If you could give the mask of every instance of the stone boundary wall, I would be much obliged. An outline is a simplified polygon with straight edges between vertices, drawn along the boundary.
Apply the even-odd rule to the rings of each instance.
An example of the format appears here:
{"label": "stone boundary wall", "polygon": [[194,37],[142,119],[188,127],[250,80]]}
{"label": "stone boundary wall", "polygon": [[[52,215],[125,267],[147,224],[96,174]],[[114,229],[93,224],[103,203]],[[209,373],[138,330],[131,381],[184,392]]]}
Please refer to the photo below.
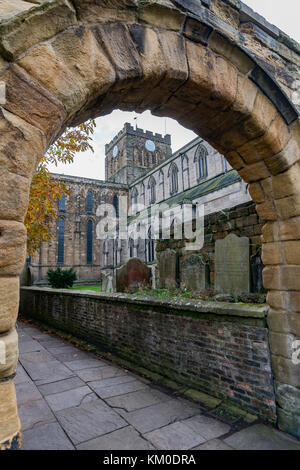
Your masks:
{"label": "stone boundary wall", "polygon": [[276,410],[266,320],[268,307],[264,305],[259,306],[189,301],[139,297],[127,294],[109,294],[60,290],[42,288],[22,287],[21,292],[20,312],[23,316],[38,320],[74,335],[100,347],[131,363],[162,375],[176,382],[226,400],[267,420],[276,421]]}

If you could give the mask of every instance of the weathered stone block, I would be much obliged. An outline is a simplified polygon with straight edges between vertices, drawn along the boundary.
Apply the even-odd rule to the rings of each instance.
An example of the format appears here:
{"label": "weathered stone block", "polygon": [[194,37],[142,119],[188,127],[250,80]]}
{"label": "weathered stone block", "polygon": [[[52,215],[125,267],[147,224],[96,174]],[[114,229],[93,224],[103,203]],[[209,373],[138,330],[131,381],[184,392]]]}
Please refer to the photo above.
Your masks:
{"label": "weathered stone block", "polygon": [[185,18],[185,14],[178,9],[174,7],[174,5],[171,1],[167,0],[161,0],[157,1],[149,0],[144,1],[146,2],[141,2],[139,5],[138,17],[141,23],[145,23],[158,28],[172,30],[177,31],[181,31]]}
{"label": "weathered stone block", "polygon": [[278,422],[278,426],[281,431],[291,434],[296,437],[300,439],[300,414],[286,411],[286,410],[279,408],[277,408]]}
{"label": "weathered stone block", "polygon": [[249,182],[254,182],[265,179],[269,176],[269,171],[265,165],[263,161],[257,163],[249,165],[246,167],[240,170],[239,171],[240,176],[242,177],[244,181]]}
{"label": "weathered stone block", "polygon": [[[1,396],[0,405],[0,443],[3,443],[12,439],[15,435],[19,433],[21,428],[20,421],[18,417],[16,396],[14,384],[12,380],[9,380],[4,382],[0,382],[0,398]],[[1,450],[1,444],[0,447]]]}
{"label": "weathered stone block", "polygon": [[34,44],[47,40],[72,25],[77,23],[76,14],[75,10],[67,0],[56,0],[55,2],[51,1],[43,5],[39,5],[18,15],[14,14],[13,18],[9,21],[3,23],[0,27],[0,47],[2,54],[10,60],[15,58]]}
{"label": "weathered stone block", "polygon": [[276,212],[274,208],[273,202],[269,200],[265,202],[256,206],[256,208],[259,218],[263,221],[273,221],[277,220],[277,216]]}
{"label": "weathered stone block", "polygon": [[8,221],[0,221],[0,274],[5,275],[19,275],[22,271],[24,266],[26,253],[26,229],[24,225],[18,222]]}
{"label": "weathered stone block", "polygon": [[294,352],[293,344],[297,339],[296,337],[291,334],[280,333],[271,331],[269,336],[270,340],[270,342],[271,352],[276,355],[285,357],[286,358],[291,359]]}
{"label": "weathered stone block", "polygon": [[48,142],[51,141],[51,137],[55,136],[60,129],[65,115],[65,111],[61,103],[57,100],[56,96],[48,92],[48,90],[41,86],[39,82],[31,77],[26,71],[17,65],[13,65],[1,76],[1,80],[6,83],[6,101],[3,107],[10,112],[19,117],[33,126],[41,130],[48,137]]}
{"label": "weathered stone block", "polygon": [[286,384],[294,386],[300,388],[300,371],[299,364],[294,364],[292,360],[285,358],[281,356],[277,356],[273,355],[272,358],[274,374],[277,381]]}
{"label": "weathered stone block", "polygon": [[254,63],[247,54],[244,53],[241,49],[237,47],[231,42],[227,40],[215,30],[211,35],[209,39],[209,47],[217,53],[222,55],[226,58],[237,67],[240,72],[246,75],[254,66]]}
{"label": "weathered stone block", "polygon": [[7,377],[13,375],[16,371],[18,359],[18,336],[16,330],[14,329],[4,336],[0,336],[0,380]]}
{"label": "weathered stone block", "polygon": [[[276,200],[275,201],[276,210],[278,211],[278,214],[281,219],[287,219],[299,216],[300,214],[300,196],[299,194],[295,194],[295,195]],[[295,238],[295,236],[292,237]]]}
{"label": "weathered stone block", "polygon": [[[68,114],[73,114],[84,106],[91,102],[107,91],[110,86],[115,82],[116,73],[106,54],[101,49],[94,36],[87,27],[83,26],[69,29],[58,36],[52,41],[51,46],[44,44],[39,45],[33,48],[18,62],[26,71],[40,82],[51,92],[56,95],[64,105]],[[111,37],[111,48],[114,48],[114,41]],[[125,59],[122,67],[126,68]]]}
{"label": "weathered stone block", "polygon": [[299,145],[295,138],[292,137],[286,146],[282,151],[277,154],[270,157],[265,160],[265,164],[273,175],[276,175],[286,170],[291,166],[298,162],[300,158],[299,149]]}
{"label": "weathered stone block", "polygon": [[12,329],[15,324],[17,317],[18,313],[19,299],[19,277],[10,278],[12,277],[6,278],[2,277],[0,284],[0,333],[6,332]]}
{"label": "weathered stone block", "polygon": [[252,199],[255,203],[263,203],[265,200],[265,196],[261,186],[260,183],[256,182],[257,183],[251,183],[249,186],[249,192]]}
{"label": "weathered stone block", "polygon": [[300,164],[297,163],[288,170],[283,173],[272,178],[272,182],[273,192],[275,199],[278,199],[293,195],[298,192],[299,188],[300,172]]}
{"label": "weathered stone block", "polygon": [[267,243],[263,244],[262,249],[262,261],[264,265],[275,265],[279,264],[283,261],[281,253],[281,245],[278,241],[273,243]]}

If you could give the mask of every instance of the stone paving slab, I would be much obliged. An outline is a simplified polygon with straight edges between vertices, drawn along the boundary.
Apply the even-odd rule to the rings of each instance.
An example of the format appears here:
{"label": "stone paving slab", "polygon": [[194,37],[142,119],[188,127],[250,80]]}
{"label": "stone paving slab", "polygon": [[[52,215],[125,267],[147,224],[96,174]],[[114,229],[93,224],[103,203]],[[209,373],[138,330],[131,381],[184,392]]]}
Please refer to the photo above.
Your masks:
{"label": "stone paving slab", "polygon": [[47,395],[56,394],[62,392],[63,392],[84,386],[86,384],[80,378],[76,377],[72,377],[67,379],[50,383],[38,386],[38,388],[42,394],[46,397]]}
{"label": "stone paving slab", "polygon": [[133,427],[127,426],[111,433],[105,435],[84,443],[77,446],[77,450],[152,450],[156,448],[138,433]]}
{"label": "stone paving slab", "polygon": [[54,411],[58,411],[72,407],[79,406],[84,403],[90,402],[98,399],[97,395],[95,395],[87,385],[82,387],[73,389],[62,392],[49,395],[45,398],[50,407]]}
{"label": "stone paving slab", "polygon": [[230,446],[219,439],[213,439],[211,440],[206,442],[192,449],[195,450],[210,450],[214,451],[223,450],[234,450]]}
{"label": "stone paving slab", "polygon": [[69,408],[55,413],[61,425],[71,440],[76,445],[116,430],[117,429],[127,426],[127,423],[119,415],[106,405],[103,401],[99,399],[90,403],[84,404],[78,407]]}
{"label": "stone paving slab", "polygon": [[16,385],[16,389],[17,401],[19,405],[23,405],[30,402],[42,399],[43,398],[41,394],[38,389],[33,382],[25,382]]}
{"label": "stone paving slab", "polygon": [[37,341],[31,340],[27,340],[23,342],[19,342],[19,353],[31,352],[36,351],[40,351],[46,349]]}
{"label": "stone paving slab", "polygon": [[73,372],[58,361],[54,360],[49,362],[39,363],[27,363],[23,365],[26,371],[35,382],[36,380],[36,384],[39,385],[52,382],[57,381],[68,378],[74,376]]}
{"label": "stone paving slab", "polygon": [[53,423],[42,425],[37,426],[32,429],[27,430],[23,432],[23,450],[74,450],[74,447],[71,442],[66,435],[59,424],[57,422]]}
{"label": "stone paving slab", "polygon": [[67,367],[73,371],[77,371],[77,370],[90,368],[102,366],[106,366],[104,365],[106,364],[96,358],[91,357],[87,359],[85,359],[73,360],[69,362],[64,363]]}
{"label": "stone paving slab", "polygon": [[159,391],[154,389],[150,389],[142,390],[110,398],[105,401],[113,408],[121,408],[126,411],[129,412],[133,411],[153,405],[170,400],[170,396]]}
{"label": "stone paving slab", "polygon": [[55,360],[55,359],[46,349],[38,351],[30,352],[23,352],[22,356],[20,359],[20,361],[23,366],[26,364],[31,364],[47,362]]}
{"label": "stone paving slab", "polygon": [[143,434],[183,419],[188,418],[199,413],[200,407],[191,403],[184,403],[180,400],[171,398],[169,401],[131,412],[127,412],[119,410],[120,415],[140,432]]}
{"label": "stone paving slab", "polygon": [[293,438],[271,427],[261,424],[256,424],[236,433],[224,440],[225,443],[237,450],[300,450],[300,441]]}
{"label": "stone paving slab", "polygon": [[188,450],[200,444],[205,442],[205,438],[202,436],[194,432],[191,428],[187,426],[182,422],[176,422],[151,432],[144,435],[144,437],[152,443],[157,449],[164,450]]}
{"label": "stone paving slab", "polygon": [[[138,380],[133,380],[122,383],[109,385],[105,384],[106,380],[94,382],[89,382],[89,386],[95,391],[100,398],[104,399],[117,396],[126,394],[147,388],[147,385],[142,382]],[[106,379],[109,380],[111,379]]]}
{"label": "stone paving slab", "polygon": [[206,440],[210,440],[221,436],[227,434],[230,430],[230,426],[224,423],[213,418],[207,417],[202,414],[198,414],[200,415],[195,416],[184,421],[184,424],[190,428],[193,432],[198,434],[202,436]]}
{"label": "stone paving slab", "polygon": [[88,382],[89,382],[106,379],[120,376],[124,376],[128,374],[123,370],[115,367],[109,366],[100,366],[102,367],[84,369],[76,371],[76,373],[83,381]]}
{"label": "stone paving slab", "polygon": [[40,424],[44,424],[56,421],[54,415],[47,404],[43,399],[38,400],[34,401],[19,406],[19,415],[21,422],[23,432],[28,429],[32,428],[36,425]]}
{"label": "stone paving slab", "polygon": [[26,382],[30,382],[31,380],[30,378],[20,363],[20,361],[17,366],[16,375],[14,379],[14,381],[15,385]]}

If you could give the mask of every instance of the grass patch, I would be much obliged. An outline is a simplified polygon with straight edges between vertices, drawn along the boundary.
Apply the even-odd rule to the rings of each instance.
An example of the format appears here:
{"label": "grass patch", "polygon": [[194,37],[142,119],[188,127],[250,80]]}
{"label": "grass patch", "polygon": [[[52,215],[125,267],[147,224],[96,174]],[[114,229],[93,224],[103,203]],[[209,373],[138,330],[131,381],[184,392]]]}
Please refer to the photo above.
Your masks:
{"label": "grass patch", "polygon": [[102,292],[102,289],[100,285],[78,285],[71,287],[70,290],[88,290],[98,292]]}

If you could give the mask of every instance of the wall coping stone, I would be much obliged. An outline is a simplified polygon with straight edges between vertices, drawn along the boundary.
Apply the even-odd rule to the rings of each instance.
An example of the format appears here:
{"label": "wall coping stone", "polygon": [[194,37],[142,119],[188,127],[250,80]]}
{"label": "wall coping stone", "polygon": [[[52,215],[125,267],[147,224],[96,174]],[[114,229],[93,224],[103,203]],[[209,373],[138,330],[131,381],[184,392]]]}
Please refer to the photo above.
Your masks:
{"label": "wall coping stone", "polygon": [[76,291],[67,289],[56,289],[44,287],[27,287],[23,286],[20,291],[29,291],[57,295],[61,294],[69,296],[89,298],[121,303],[127,303],[139,305],[146,305],[157,307],[170,307],[174,310],[192,311],[196,313],[211,314],[226,316],[231,316],[260,319],[266,319],[269,308],[267,304],[240,304],[212,301],[202,301],[179,299],[163,299],[154,297],[142,296],[137,296],[133,294],[115,293],[110,294],[85,290]]}

